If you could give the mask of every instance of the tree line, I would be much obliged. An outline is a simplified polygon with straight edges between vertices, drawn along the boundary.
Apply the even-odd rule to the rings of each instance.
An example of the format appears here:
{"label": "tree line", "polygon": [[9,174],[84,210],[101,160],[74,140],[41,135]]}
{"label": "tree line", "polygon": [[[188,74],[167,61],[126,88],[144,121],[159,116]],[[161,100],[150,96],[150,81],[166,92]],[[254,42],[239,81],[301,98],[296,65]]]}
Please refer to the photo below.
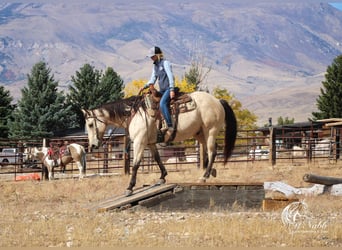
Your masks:
{"label": "tree line", "polygon": [[123,97],[124,84],[120,76],[110,67],[103,72],[94,68],[91,64],[86,64],[70,78],[72,83],[68,88],[68,93],[58,90],[58,83],[51,72],[51,70],[45,62],[42,61],[35,64],[32,68],[31,73],[27,75],[27,85],[21,89],[21,98],[16,105],[10,104],[13,100],[8,90],[7,92],[2,85],[0,91],[1,98],[0,109],[1,115],[0,138],[18,138],[22,139],[39,138],[49,138],[61,131],[72,128],[80,128],[84,127],[84,119],[80,108],[85,108],[90,109],[109,101],[113,101]]}
{"label": "tree line", "polygon": [[[136,94],[146,81],[142,80],[135,80],[125,85],[123,80],[113,68],[109,67],[104,71],[96,69],[89,64],[83,65],[71,78],[71,82],[66,93],[58,90],[58,83],[47,64],[42,61],[35,64],[27,78],[27,85],[21,89],[21,97],[16,104],[12,104],[13,98],[8,90],[0,85],[0,138],[17,138],[24,139],[53,137],[57,133],[64,130],[74,128],[84,128],[84,120],[81,109],[91,109],[108,102],[113,101]],[[316,100],[318,111],[312,113],[312,120],[342,117],[342,55],[335,58],[327,68],[325,79],[322,83],[321,92]],[[239,129],[256,129],[257,116],[244,107],[227,89],[215,88],[212,93],[217,98],[227,100],[232,107],[236,115]],[[182,79],[176,79],[176,84],[182,92],[203,91],[209,91],[200,87],[203,80],[203,70],[196,64],[192,64],[189,70]],[[278,120],[279,125],[286,123],[293,123],[294,119],[284,118],[280,116]]]}

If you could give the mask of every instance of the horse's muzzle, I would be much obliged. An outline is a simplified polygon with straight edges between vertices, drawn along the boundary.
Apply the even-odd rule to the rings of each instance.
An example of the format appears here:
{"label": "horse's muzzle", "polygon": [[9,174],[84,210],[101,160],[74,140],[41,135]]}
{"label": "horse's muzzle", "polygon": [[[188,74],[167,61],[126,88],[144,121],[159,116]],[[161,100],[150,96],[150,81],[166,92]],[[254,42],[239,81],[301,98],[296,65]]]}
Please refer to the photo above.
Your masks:
{"label": "horse's muzzle", "polygon": [[98,149],[99,147],[99,146],[94,144],[90,144],[88,148],[88,151],[89,153],[92,152],[93,149]]}

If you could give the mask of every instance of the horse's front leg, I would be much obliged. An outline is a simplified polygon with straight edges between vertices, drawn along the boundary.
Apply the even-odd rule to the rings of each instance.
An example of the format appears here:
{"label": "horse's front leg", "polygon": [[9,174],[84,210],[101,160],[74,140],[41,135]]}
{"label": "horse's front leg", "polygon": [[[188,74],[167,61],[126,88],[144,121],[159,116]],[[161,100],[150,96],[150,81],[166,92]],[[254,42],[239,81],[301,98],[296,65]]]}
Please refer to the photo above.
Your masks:
{"label": "horse's front leg", "polygon": [[54,179],[54,167],[52,166],[47,166],[48,172],[48,176],[50,181]]}
{"label": "horse's front leg", "polygon": [[167,175],[168,174],[166,169],[164,165],[161,160],[160,155],[155,144],[151,145],[149,145],[150,151],[151,149],[152,156],[157,163],[159,167],[161,174],[160,178],[157,184],[164,184],[166,182],[165,178]]}
{"label": "horse's front leg", "polygon": [[139,140],[135,140],[133,144],[133,153],[134,151],[133,164],[132,173],[128,188],[127,189],[125,193],[126,196],[128,196],[132,194],[133,193],[133,189],[136,184],[137,172],[139,168],[143,154],[144,150],[144,147]]}

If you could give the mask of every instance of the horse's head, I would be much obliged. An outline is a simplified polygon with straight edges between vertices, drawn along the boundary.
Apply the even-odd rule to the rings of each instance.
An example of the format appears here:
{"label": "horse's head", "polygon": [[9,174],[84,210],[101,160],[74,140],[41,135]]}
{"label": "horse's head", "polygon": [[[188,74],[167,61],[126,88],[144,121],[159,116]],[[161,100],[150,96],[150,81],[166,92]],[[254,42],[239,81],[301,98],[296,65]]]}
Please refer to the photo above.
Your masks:
{"label": "horse's head", "polygon": [[101,145],[102,141],[106,128],[107,124],[104,122],[96,111],[97,110],[88,110],[82,109],[84,116],[86,124],[85,123],[88,135],[89,147],[90,152],[93,147],[97,148]]}
{"label": "horse's head", "polygon": [[28,160],[32,160],[39,159],[41,155],[45,155],[43,154],[47,153],[47,150],[42,149],[40,150],[39,148],[35,147],[29,147],[25,149],[24,154],[28,155],[27,156]]}

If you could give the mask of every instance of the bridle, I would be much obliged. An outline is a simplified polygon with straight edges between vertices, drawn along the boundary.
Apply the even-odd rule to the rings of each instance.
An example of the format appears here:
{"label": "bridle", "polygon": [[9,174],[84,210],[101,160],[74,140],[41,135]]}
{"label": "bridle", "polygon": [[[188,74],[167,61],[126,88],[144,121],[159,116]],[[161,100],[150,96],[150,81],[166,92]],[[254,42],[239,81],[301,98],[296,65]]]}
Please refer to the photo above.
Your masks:
{"label": "bridle", "polygon": [[[93,110],[91,110],[92,115],[85,118],[86,120],[91,118],[94,119],[94,123],[96,138],[99,141],[103,141],[102,145],[106,145],[109,140],[110,140],[116,129],[116,126],[115,128],[111,133],[108,138],[104,141],[103,139],[99,137],[99,130],[97,125],[97,121],[101,123],[105,124],[105,122],[97,117],[96,115],[95,117]],[[123,120],[122,125],[124,122]]]}
{"label": "bridle", "polygon": [[95,116],[93,111],[91,109],[91,116],[88,116],[84,119],[88,120],[86,119],[92,119],[90,118],[94,119],[95,132],[96,138],[98,141],[102,141],[101,137],[100,139],[99,137],[99,133],[97,123],[97,121],[101,123],[105,124],[105,122],[101,120],[96,116]]}
{"label": "bridle", "polygon": [[[97,125],[97,121],[101,123],[105,124],[107,123],[100,119],[95,115],[93,110],[89,110],[87,113],[87,117],[85,118],[86,120],[91,118],[94,119],[94,123],[95,129],[96,139],[99,141],[103,141],[102,138],[99,137],[99,130]],[[121,120],[121,126],[118,127],[124,127],[123,124],[126,123],[127,129],[129,126],[130,122],[135,114],[133,106],[134,108],[138,102],[138,98],[134,101],[133,105],[129,105],[130,107],[130,111],[129,109],[130,116],[123,120],[119,119]],[[103,145],[107,143],[111,138],[115,131],[115,128],[111,133],[107,140],[103,142]],[[139,96],[141,93],[142,92],[139,92]]]}

